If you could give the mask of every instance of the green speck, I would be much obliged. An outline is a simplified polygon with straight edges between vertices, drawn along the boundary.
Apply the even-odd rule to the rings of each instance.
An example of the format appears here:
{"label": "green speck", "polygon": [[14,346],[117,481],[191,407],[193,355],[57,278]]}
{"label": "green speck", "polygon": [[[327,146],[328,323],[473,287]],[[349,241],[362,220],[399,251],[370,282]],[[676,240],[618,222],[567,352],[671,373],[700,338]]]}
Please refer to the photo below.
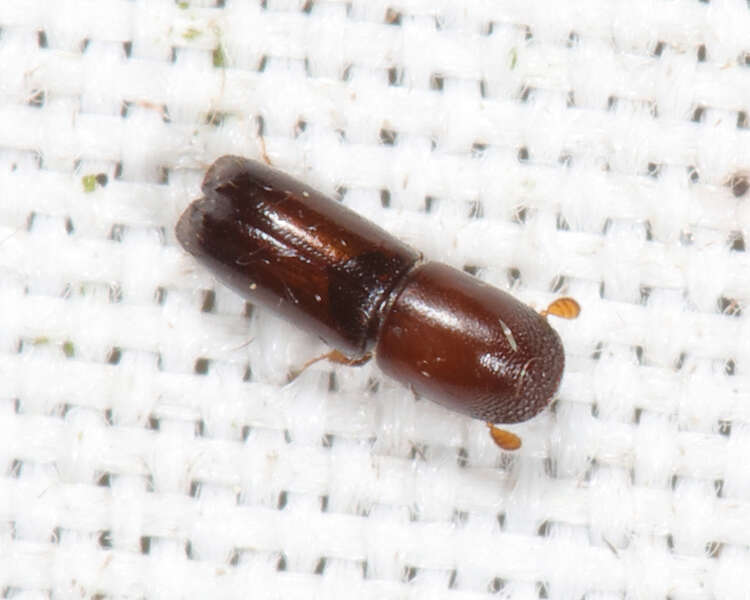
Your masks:
{"label": "green speck", "polygon": [[205,123],[211,126],[217,126],[221,125],[224,121],[226,113],[221,112],[217,111],[211,111],[207,113]]}
{"label": "green speck", "polygon": [[46,336],[39,336],[35,338],[34,338],[32,343],[36,346],[39,345],[45,345],[49,342],[49,338]]}
{"label": "green speck", "polygon": [[90,175],[84,175],[82,178],[83,189],[85,193],[90,193],[94,191],[96,187],[96,175],[88,174]]}
{"label": "green speck", "polygon": [[200,30],[191,27],[186,30],[183,34],[183,38],[187,40],[193,40],[203,34]]}
{"label": "green speck", "polygon": [[184,1],[179,1],[181,2],[177,2],[177,7],[182,10],[189,8],[189,3]]}
{"label": "green speck", "polygon": [[225,67],[226,61],[226,57],[222,46],[220,45],[214,49],[213,54],[213,66],[217,68],[221,68]]}
{"label": "green speck", "polygon": [[510,70],[514,70],[517,65],[518,61],[518,54],[517,50],[514,46],[510,51]]}
{"label": "green speck", "polygon": [[65,341],[62,346],[62,349],[64,354],[66,358],[71,358],[74,354],[74,346],[72,342],[70,341]]}

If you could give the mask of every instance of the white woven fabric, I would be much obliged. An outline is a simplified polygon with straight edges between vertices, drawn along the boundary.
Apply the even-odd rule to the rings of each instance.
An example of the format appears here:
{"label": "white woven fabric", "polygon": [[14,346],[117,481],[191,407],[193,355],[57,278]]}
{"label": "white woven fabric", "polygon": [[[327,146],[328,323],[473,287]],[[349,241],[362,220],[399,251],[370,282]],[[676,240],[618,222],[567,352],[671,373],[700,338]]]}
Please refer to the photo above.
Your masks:
{"label": "white woven fabric", "polygon": [[[0,0],[0,590],[13,598],[451,598],[750,598],[750,193],[750,5],[744,0],[397,1]],[[484,425],[415,398],[371,364],[355,370],[318,363],[289,385],[286,375],[323,350],[315,340],[228,292],[177,246],[172,226],[198,189],[206,166],[223,153],[260,157],[264,147],[271,162],[331,194],[436,259],[464,268],[540,308],[559,295],[575,296],[584,310],[577,322],[554,321],[568,352],[565,378],[555,408],[519,428],[525,446],[513,455],[492,446]]]}

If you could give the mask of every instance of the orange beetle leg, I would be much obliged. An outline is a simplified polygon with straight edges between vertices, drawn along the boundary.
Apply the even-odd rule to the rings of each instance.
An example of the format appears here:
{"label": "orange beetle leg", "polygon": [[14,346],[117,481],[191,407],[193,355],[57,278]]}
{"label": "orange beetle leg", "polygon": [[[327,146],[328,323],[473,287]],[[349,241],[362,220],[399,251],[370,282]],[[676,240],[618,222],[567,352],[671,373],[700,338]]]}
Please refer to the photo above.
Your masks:
{"label": "orange beetle leg", "polygon": [[490,434],[495,444],[503,450],[513,451],[519,449],[522,444],[520,437],[513,433],[496,427],[496,426],[488,422],[487,425],[490,431]]}
{"label": "orange beetle leg", "polygon": [[569,297],[563,297],[557,299],[550,303],[546,310],[541,311],[541,315],[545,317],[550,315],[566,319],[573,319],[579,316],[581,309],[577,301]]}

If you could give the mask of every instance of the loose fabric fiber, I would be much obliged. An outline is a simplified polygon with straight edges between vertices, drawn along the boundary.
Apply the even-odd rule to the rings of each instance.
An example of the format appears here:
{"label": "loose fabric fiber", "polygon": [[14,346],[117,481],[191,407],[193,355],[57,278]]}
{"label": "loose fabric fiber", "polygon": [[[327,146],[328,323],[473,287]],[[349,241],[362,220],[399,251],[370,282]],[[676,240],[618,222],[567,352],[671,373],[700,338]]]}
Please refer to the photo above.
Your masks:
{"label": "loose fabric fiber", "polygon": [[[529,1],[231,0],[1,0],[0,5],[0,589],[7,598],[528,599],[748,599],[750,590],[750,3],[744,0]],[[205,169],[223,153],[264,159],[334,197],[434,259],[462,268],[541,310],[557,296],[575,296],[583,310],[577,321],[552,320],[566,347],[566,369],[559,396],[541,416],[513,429],[524,441],[517,453],[502,452],[490,441],[485,424],[446,411],[382,375],[373,363],[354,369],[319,361],[290,381],[303,364],[327,350],[319,341],[228,291],[178,246],[172,229],[181,211],[197,196]]]}

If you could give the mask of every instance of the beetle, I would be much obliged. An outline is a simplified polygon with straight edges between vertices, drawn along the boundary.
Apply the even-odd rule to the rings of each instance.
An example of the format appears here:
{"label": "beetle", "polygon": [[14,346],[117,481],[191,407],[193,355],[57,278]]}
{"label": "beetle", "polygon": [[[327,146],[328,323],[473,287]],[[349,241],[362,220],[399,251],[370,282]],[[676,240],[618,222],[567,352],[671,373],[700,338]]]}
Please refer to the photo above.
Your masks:
{"label": "beetle", "polygon": [[222,156],[209,167],[202,184],[203,196],[189,204],[175,227],[179,243],[222,282],[243,297],[268,308],[322,339],[334,350],[320,358],[353,365],[365,363],[373,354],[381,371],[447,408],[487,422],[494,442],[503,449],[515,449],[521,446],[520,438],[494,425],[523,422],[546,408],[559,387],[565,361],[561,339],[545,318],[549,314],[571,319],[578,315],[579,305],[571,298],[559,298],[540,314],[508,294],[448,265],[423,260],[421,254],[349,209],[299,181],[263,163],[236,156]]}

